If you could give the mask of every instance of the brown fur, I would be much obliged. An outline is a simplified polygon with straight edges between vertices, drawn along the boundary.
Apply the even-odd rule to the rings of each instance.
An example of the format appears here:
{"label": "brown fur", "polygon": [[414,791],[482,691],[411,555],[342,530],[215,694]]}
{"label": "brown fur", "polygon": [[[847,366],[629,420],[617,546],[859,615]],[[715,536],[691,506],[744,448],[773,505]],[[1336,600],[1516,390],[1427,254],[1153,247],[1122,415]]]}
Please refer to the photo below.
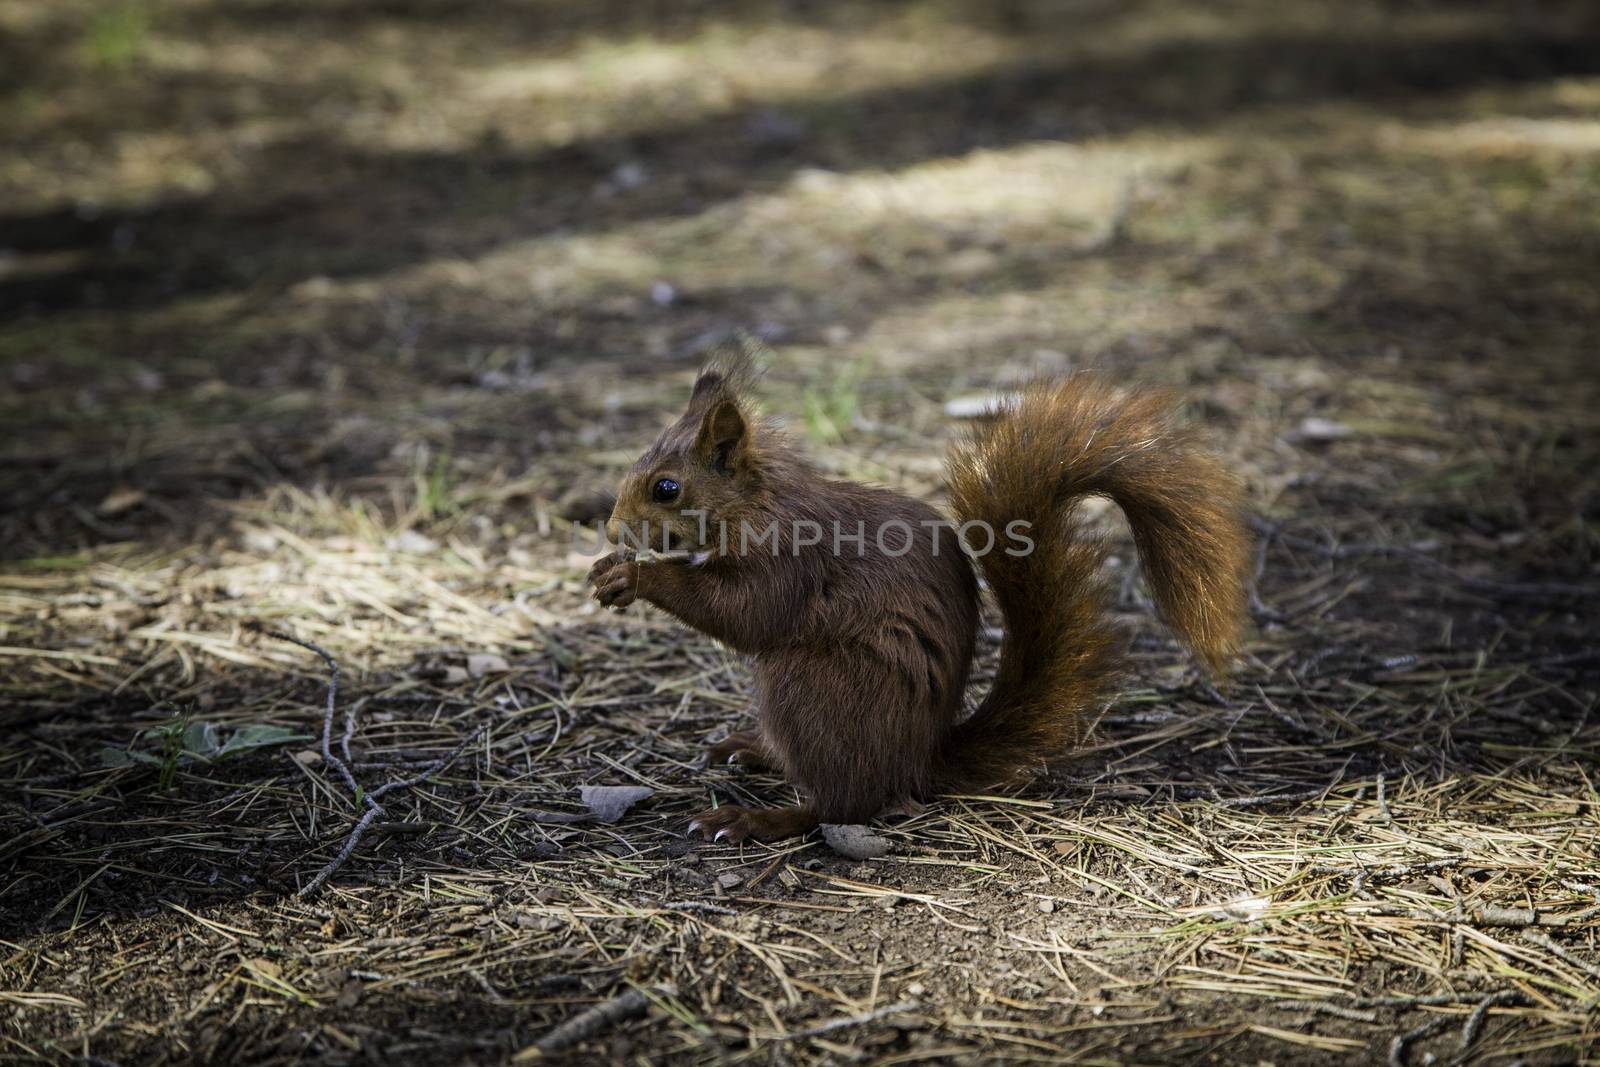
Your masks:
{"label": "brown fur", "polygon": [[[1204,661],[1219,669],[1233,653],[1243,618],[1248,537],[1238,516],[1236,481],[1173,423],[1171,400],[1154,392],[1119,393],[1101,380],[1080,375],[1030,388],[1013,407],[979,427],[951,458],[952,507],[957,522],[987,521],[1000,540],[978,560],[1008,627],[998,677],[978,712],[958,726],[978,619],[978,583],[953,529],[929,506],[893,491],[827,478],[750,406],[748,349],[727,353],[700,375],[686,413],[641,457],[623,481],[609,530],[613,539],[648,522],[652,548],[701,553],[694,562],[643,561],[613,552],[590,572],[597,600],[614,607],[642,598],[754,659],[756,734],[736,734],[712,748],[713,756],[781,769],[807,796],[801,806],[765,811],[726,806],[700,814],[691,825],[709,838],[780,837],[804,832],[821,822],[856,823],[941,788],[981,788],[1018,776],[1073,751],[1090,716],[1109,700],[1123,665],[1123,637],[1107,615],[1100,547],[1079,537],[1075,505],[1087,495],[1108,495],[1130,519],[1156,604],[1177,632]],[[1011,557],[1005,531],[1013,519],[1031,522],[1032,554]],[[778,554],[764,544],[739,547],[740,521],[761,532],[776,521]],[[678,500],[658,504],[651,494],[663,476],[682,486]],[[832,538],[836,519],[848,534],[864,524],[865,543]],[[807,546],[807,520],[821,526],[822,543]],[[906,525],[889,528],[882,546],[873,533],[890,521]],[[719,543],[718,519],[729,527],[726,549]]]}

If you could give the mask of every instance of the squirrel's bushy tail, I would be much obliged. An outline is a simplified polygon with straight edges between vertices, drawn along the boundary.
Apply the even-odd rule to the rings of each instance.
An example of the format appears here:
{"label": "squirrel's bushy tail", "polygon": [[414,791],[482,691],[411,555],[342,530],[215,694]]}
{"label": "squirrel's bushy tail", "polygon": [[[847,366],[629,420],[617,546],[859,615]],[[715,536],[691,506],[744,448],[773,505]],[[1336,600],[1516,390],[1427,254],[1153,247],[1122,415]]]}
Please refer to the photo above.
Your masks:
{"label": "squirrel's bushy tail", "polygon": [[[1109,594],[1100,572],[1106,547],[1082,536],[1079,505],[1086,496],[1110,497],[1127,515],[1156,607],[1186,645],[1215,670],[1234,654],[1245,615],[1249,540],[1240,511],[1240,491],[1233,476],[1176,423],[1174,399],[1160,391],[1123,391],[1096,377],[1081,374],[1028,388],[996,417],[979,425],[949,459],[952,510],[961,523],[983,521],[995,532],[995,546],[978,560],[1004,616],[1006,629],[998,675],[977,713],[954,729],[942,760],[940,777],[946,788],[986,788],[1070,753],[1111,695],[1123,665],[1126,638],[1109,614]],[[1007,554],[1006,525],[1024,519],[1034,548],[1026,555]]]}

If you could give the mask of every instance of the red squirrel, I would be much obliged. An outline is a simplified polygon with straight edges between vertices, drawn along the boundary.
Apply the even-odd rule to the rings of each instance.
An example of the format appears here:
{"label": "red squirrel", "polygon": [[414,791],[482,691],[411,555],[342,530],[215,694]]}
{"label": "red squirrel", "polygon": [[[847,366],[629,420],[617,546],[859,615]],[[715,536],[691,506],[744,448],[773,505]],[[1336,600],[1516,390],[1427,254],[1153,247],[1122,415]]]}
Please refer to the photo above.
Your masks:
{"label": "red squirrel", "polygon": [[[1126,391],[1085,373],[1031,385],[973,428],[948,459],[951,518],[901,492],[826,477],[750,402],[750,350],[724,351],[698,375],[687,410],[637,461],[623,479],[607,531],[612,542],[659,545],[663,552],[614,551],[595,563],[588,578],[601,605],[620,608],[642,598],[753,660],[755,728],[710,746],[710,758],[778,769],[802,791],[803,803],[771,810],[726,805],[696,814],[689,826],[709,840],[775,839],[805,833],[822,823],[859,823],[937,792],[985,789],[1017,779],[1071,753],[1112,695],[1125,666],[1126,636],[1112,617],[1102,568],[1108,548],[1082,535],[1078,504],[1088,496],[1109,497],[1128,518],[1155,604],[1170,627],[1207,666],[1219,670],[1234,655],[1245,617],[1249,543],[1236,479],[1175,422],[1175,401],[1162,391]],[[980,590],[973,559],[1004,615],[1005,631],[997,676],[977,711],[960,719],[979,619]]]}

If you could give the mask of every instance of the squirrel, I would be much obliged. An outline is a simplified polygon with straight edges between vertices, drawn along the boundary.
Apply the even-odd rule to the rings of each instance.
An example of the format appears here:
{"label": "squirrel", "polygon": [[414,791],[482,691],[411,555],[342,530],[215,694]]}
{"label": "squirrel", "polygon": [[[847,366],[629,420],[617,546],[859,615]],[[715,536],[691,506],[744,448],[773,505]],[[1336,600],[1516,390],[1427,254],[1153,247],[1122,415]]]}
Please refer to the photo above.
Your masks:
{"label": "squirrel", "polygon": [[[781,771],[804,794],[801,804],[768,810],[726,805],[695,814],[688,828],[710,840],[778,839],[806,833],[821,823],[861,823],[887,812],[910,810],[933,792],[988,789],[1024,777],[1073,752],[1125,673],[1127,637],[1112,617],[1102,569],[1108,548],[1082,535],[1081,500],[1108,496],[1127,516],[1155,605],[1177,636],[1210,668],[1219,671],[1235,655],[1246,615],[1246,576],[1250,551],[1238,480],[1176,422],[1176,399],[1161,390],[1125,390],[1086,372],[1034,383],[977,424],[948,457],[949,520],[930,505],[893,490],[826,477],[751,401],[752,351],[746,344],[721,352],[698,374],[687,409],[635,463],[622,480],[606,534],[619,548],[594,563],[588,580],[600,605],[620,609],[640,598],[753,659],[755,730],[734,733],[709,748],[710,758]],[[980,593],[973,558],[1002,612],[1005,627],[997,676],[977,711],[961,719],[979,619]]]}

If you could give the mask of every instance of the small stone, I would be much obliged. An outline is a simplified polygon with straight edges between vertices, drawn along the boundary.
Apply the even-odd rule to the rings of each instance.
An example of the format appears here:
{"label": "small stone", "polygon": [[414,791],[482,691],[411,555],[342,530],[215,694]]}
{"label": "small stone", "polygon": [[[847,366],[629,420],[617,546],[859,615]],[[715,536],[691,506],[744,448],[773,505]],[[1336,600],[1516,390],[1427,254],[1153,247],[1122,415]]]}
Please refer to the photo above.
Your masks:
{"label": "small stone", "polygon": [[1055,905],[1053,901],[1049,899],[1042,899],[1037,902],[1037,909],[1042,913],[1053,913],[1055,909]]}
{"label": "small stone", "polygon": [[466,669],[469,676],[474,679],[479,679],[490,673],[502,673],[509,670],[509,664],[503,657],[493,654],[481,653],[469,656]]}
{"label": "small stone", "polygon": [[1298,427],[1287,435],[1291,443],[1320,443],[1344,439],[1352,436],[1354,431],[1348,426],[1334,420],[1313,416],[1302,420]]}
{"label": "small stone", "polygon": [[643,185],[648,179],[648,175],[644,167],[637,162],[629,161],[621,164],[615,168],[610,176],[611,183],[617,190],[629,190]]}
{"label": "small stone", "polygon": [[825,842],[837,853],[851,859],[862,860],[880,857],[890,852],[890,842],[863,825],[822,824],[821,831]]}

